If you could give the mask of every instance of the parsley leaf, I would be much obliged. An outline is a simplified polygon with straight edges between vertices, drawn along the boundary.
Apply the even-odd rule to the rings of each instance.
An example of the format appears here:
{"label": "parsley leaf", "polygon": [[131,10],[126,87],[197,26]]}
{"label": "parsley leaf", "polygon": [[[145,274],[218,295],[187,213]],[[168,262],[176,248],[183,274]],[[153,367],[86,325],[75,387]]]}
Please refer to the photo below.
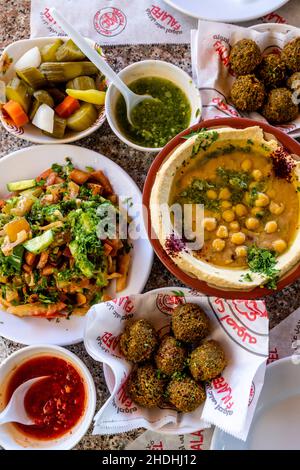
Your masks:
{"label": "parsley leaf", "polygon": [[279,276],[279,270],[275,268],[277,261],[275,252],[264,248],[260,248],[255,244],[248,248],[248,253],[247,258],[249,269],[253,272],[259,273],[265,275],[268,281],[266,286],[271,289],[276,289],[276,284],[278,280]]}

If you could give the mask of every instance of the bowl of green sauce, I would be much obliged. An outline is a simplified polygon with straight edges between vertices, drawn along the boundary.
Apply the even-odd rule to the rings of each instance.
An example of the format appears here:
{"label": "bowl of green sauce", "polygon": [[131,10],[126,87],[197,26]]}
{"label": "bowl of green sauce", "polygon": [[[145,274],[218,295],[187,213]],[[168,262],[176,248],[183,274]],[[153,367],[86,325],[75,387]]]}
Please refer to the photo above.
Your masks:
{"label": "bowl of green sauce", "polygon": [[155,152],[160,151],[172,138],[183,130],[198,122],[201,115],[201,100],[199,91],[188,74],[176,66],[167,62],[155,60],[145,60],[131,65],[123,69],[119,74],[120,78],[128,85],[131,90],[138,94],[148,94],[157,99],[144,101],[135,107],[132,113],[132,120],[135,125],[130,124],[127,117],[125,100],[115,86],[111,84],[106,95],[106,113],[109,124],[113,131],[123,142],[137,150]]}

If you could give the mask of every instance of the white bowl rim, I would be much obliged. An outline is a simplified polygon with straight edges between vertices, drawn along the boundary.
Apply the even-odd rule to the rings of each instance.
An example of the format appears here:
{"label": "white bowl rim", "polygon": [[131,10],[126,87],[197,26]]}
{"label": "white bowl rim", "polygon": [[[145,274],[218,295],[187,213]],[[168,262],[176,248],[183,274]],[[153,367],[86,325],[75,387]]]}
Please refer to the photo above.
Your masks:
{"label": "white bowl rim", "polygon": [[[96,407],[96,387],[92,376],[89,370],[83,361],[74,353],[63,347],[49,344],[37,344],[35,345],[23,347],[15,351],[2,361],[0,365],[0,371],[6,366],[9,368],[10,361],[29,352],[35,353],[40,352],[51,353],[51,351],[59,353],[66,358],[67,358],[77,367],[85,382],[87,389],[88,399],[85,411],[78,429],[78,437],[73,441],[73,434],[66,438],[65,446],[61,447],[59,446],[59,449],[69,450],[76,446],[77,444],[85,435],[94,418]],[[47,447],[48,450],[54,450],[58,447],[57,443],[65,437],[63,436],[57,439],[56,445]],[[28,447],[27,450],[35,450],[37,449]],[[69,441],[71,441],[72,445],[68,445]],[[42,447],[36,450],[43,450]]]}
{"label": "white bowl rim", "polygon": [[[132,71],[132,69],[139,68],[145,65],[150,65],[154,63],[168,66],[169,68],[177,71],[187,78],[191,83],[194,87],[198,98],[198,108],[201,110],[200,115],[195,118],[191,117],[190,122],[188,128],[195,124],[200,120],[202,111],[202,103],[200,91],[189,74],[179,67],[169,62],[160,60],[151,59],[147,59],[141,61],[132,63],[121,70],[117,75],[121,78],[128,72]],[[111,118],[111,113],[110,102],[112,93],[116,87],[110,82],[106,95],[105,105],[106,109],[106,117],[109,124],[112,130],[119,139],[129,146],[137,150],[145,152],[150,152],[157,153],[161,151],[164,147],[155,148],[151,147],[147,147],[141,146],[127,139],[125,135],[120,132],[114,125]]]}
{"label": "white bowl rim", "polygon": [[[292,356],[286,356],[268,364],[267,364],[264,381],[263,386],[261,392],[262,394],[263,388],[267,386],[267,379],[270,374],[274,373],[273,370],[280,369],[287,366],[287,365],[291,365],[292,361]],[[219,450],[218,443],[222,438],[224,431],[217,427],[215,427],[213,434],[211,439],[210,450]],[[259,406],[261,398],[259,397],[255,412],[254,411],[253,421],[254,423],[254,417],[260,414]],[[248,441],[244,441],[245,444]]]}
{"label": "white bowl rim", "polygon": [[[43,142],[42,138],[34,136],[29,136],[25,129],[24,133],[20,135],[13,133],[10,129],[6,124],[1,114],[0,115],[0,121],[5,130],[9,133],[13,135],[13,137],[19,138],[32,143],[44,145],[48,144],[52,145],[57,144],[71,143],[82,139],[83,138],[87,137],[100,128],[104,123],[106,119],[106,110],[104,104],[103,110],[99,113],[96,121],[95,122],[99,120],[96,125],[94,124],[84,131],[78,132],[73,133],[71,136],[62,138],[62,139],[53,138]],[[41,36],[43,37],[30,38],[22,39],[12,42],[6,46],[3,50],[0,55],[0,63],[5,54],[9,54],[9,50],[15,46],[19,44],[30,43],[34,44],[40,42],[48,40],[51,41],[58,39],[66,40],[70,37],[66,36]],[[98,45],[97,42],[87,37],[84,38],[92,45]],[[0,74],[0,81],[4,76]],[[102,50],[102,47],[99,43],[99,46]]]}

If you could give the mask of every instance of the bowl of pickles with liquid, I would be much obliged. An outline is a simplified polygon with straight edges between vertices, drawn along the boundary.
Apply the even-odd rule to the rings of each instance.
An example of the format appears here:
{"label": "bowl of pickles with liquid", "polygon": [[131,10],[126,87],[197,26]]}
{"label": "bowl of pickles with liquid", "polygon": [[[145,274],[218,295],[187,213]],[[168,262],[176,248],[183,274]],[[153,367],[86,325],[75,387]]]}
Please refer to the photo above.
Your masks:
{"label": "bowl of pickles with liquid", "polygon": [[[89,135],[100,127],[105,120],[105,97],[107,85],[105,78],[97,68],[81,51],[70,38],[44,37],[17,41],[5,48],[0,58],[0,120],[5,129],[13,135],[38,144],[64,143],[73,142]],[[90,40],[86,40],[102,55],[102,51],[100,47]]]}

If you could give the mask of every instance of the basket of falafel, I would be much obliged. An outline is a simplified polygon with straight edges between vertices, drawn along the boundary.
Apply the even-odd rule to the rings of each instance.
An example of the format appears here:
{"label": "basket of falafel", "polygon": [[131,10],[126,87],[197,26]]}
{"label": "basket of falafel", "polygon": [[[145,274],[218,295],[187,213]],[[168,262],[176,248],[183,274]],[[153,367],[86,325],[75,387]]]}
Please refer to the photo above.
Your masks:
{"label": "basket of falafel", "polygon": [[266,122],[282,128],[283,131],[300,134],[300,116],[299,112],[300,94],[300,36],[295,29],[283,33],[270,29],[264,32],[229,24],[199,21],[198,31],[192,42],[193,72],[201,92],[203,108],[202,118],[207,119],[221,117],[248,117]]}
{"label": "basket of falafel", "polygon": [[[179,434],[193,432],[215,425],[237,437],[245,438],[263,382],[265,364],[268,354],[268,319],[264,301],[236,301],[204,297],[188,289],[168,288],[167,289],[116,299],[93,306],[87,314],[84,342],[87,352],[97,361],[103,364],[104,376],[111,395],[95,416],[94,434],[106,434],[124,432],[137,428],[143,428],[171,434]],[[249,407],[249,399],[255,387],[255,398]]]}

